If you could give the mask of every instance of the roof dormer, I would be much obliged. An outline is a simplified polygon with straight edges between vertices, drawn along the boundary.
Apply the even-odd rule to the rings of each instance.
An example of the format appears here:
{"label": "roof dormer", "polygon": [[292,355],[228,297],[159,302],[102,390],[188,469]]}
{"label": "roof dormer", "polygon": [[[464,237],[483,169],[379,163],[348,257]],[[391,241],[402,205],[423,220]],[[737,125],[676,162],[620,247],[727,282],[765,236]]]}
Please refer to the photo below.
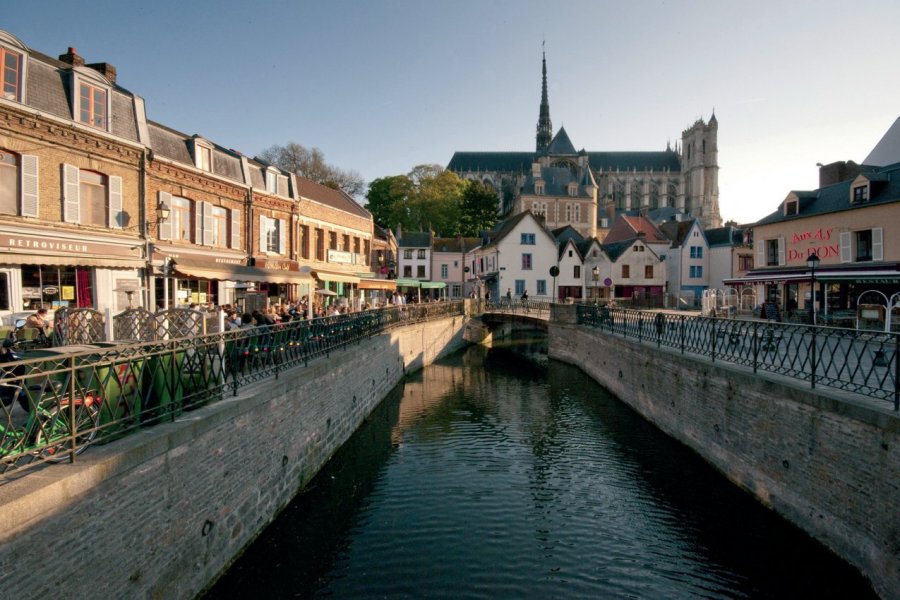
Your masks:
{"label": "roof dormer", "polygon": [[206,172],[212,172],[213,160],[213,144],[199,136],[194,135],[193,140],[193,155],[195,167]]}
{"label": "roof dormer", "polygon": [[849,201],[851,205],[865,204],[870,201],[877,192],[879,187],[887,181],[887,176],[883,174],[860,174],[851,182],[849,194]]}
{"label": "roof dormer", "polygon": [[800,209],[800,198],[792,191],[785,199],[783,203],[783,216],[788,217],[799,215]]}
{"label": "roof dormer", "polygon": [[24,89],[27,48],[19,39],[4,31],[0,30],[0,64],[2,68],[0,72],[0,88],[4,99],[19,102],[24,102]]}

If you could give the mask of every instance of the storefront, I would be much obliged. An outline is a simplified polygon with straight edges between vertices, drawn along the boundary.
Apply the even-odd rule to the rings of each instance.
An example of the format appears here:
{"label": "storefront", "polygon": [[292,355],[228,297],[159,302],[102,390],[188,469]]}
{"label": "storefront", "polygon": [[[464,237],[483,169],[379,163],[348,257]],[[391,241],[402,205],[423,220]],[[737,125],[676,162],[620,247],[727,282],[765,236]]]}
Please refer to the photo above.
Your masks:
{"label": "storefront", "polygon": [[[34,228],[0,226],[0,317],[35,310],[42,306],[52,310],[63,307],[93,308],[102,311],[109,309],[115,314],[128,308],[129,301],[125,289],[140,289],[142,270],[145,266],[142,240],[92,235],[88,241],[82,233],[52,231]],[[134,297],[134,304],[141,304],[140,297]]]}
{"label": "storefront", "polygon": [[357,287],[359,291],[359,309],[367,305],[370,308],[376,308],[384,306],[388,303],[388,295],[397,290],[395,280],[377,279],[371,276],[367,277],[360,275],[360,281]]}
{"label": "storefront", "polygon": [[333,292],[335,296],[322,296],[333,298],[332,302],[337,302],[340,304],[346,304],[353,305],[355,295],[354,290],[358,287],[361,280],[359,277],[353,274],[321,269],[317,269],[310,271],[318,282],[317,289]]}

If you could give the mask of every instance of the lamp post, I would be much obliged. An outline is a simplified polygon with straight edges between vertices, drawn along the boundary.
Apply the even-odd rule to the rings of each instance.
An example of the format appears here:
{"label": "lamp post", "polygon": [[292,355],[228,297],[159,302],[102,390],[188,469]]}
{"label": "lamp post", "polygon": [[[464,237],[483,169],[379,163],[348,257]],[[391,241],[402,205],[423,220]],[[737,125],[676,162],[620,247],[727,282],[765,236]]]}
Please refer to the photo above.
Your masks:
{"label": "lamp post", "polygon": [[599,280],[599,267],[595,266],[591,268],[591,273],[593,288],[593,295],[595,306],[598,302],[598,292],[597,288]]}
{"label": "lamp post", "polygon": [[815,271],[819,264],[820,260],[817,254],[814,252],[807,257],[807,264],[810,270],[811,286],[811,302],[809,314],[809,323],[814,326],[816,322],[816,292]]}

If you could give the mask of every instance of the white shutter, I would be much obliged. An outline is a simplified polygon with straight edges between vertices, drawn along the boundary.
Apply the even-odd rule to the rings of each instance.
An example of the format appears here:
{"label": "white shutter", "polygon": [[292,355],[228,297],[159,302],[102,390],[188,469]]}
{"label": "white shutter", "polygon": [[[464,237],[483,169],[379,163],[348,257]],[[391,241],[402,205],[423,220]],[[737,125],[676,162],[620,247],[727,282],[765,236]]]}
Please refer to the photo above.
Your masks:
{"label": "white shutter", "polygon": [[[159,240],[172,240],[172,230],[171,213],[170,211],[170,217],[164,221],[159,222]],[[171,212],[173,205],[172,200],[172,196],[169,192],[159,191],[158,204],[168,207]]]}
{"label": "white shutter", "polygon": [[847,263],[852,262],[851,239],[851,232],[840,232],[840,263]]}
{"label": "white shutter", "polygon": [[785,241],[784,237],[778,237],[778,265],[785,265]]}
{"label": "white shutter", "polygon": [[80,204],[79,200],[80,192],[80,177],[78,167],[67,164],[62,164],[63,184],[63,196],[64,212],[63,217],[65,222],[74,223],[80,223]]}
{"label": "white shutter", "polygon": [[230,248],[235,249],[240,249],[241,229],[241,209],[230,209],[231,217],[231,231]]}
{"label": "white shutter", "polygon": [[[213,243],[215,232],[214,233],[215,221],[213,214],[213,207],[211,203],[203,202],[203,238],[205,244],[210,245]],[[220,241],[224,246],[224,239]]]}
{"label": "white shutter", "polygon": [[34,217],[38,217],[38,199],[39,195],[38,180],[38,170],[39,162],[37,156],[29,155],[21,155],[21,183],[22,195],[21,199],[20,212],[22,216]]}
{"label": "white shutter", "polygon": [[204,234],[203,226],[204,218],[204,207],[205,203],[201,201],[193,201],[194,211],[194,233],[195,231],[194,243],[200,245],[204,243],[203,232]]}
{"label": "white shutter", "polygon": [[122,178],[118,176],[109,176],[109,227],[114,228],[121,229],[123,225],[122,194]]}
{"label": "white shutter", "polygon": [[883,261],[883,228],[879,227],[877,228],[873,228],[871,233],[872,241],[872,261]]}
{"label": "white shutter", "polygon": [[287,236],[286,221],[283,219],[278,219],[278,232],[279,250],[279,254],[284,255],[286,254],[286,243],[288,235]]}
{"label": "white shutter", "polygon": [[259,251],[264,254],[267,250],[267,224],[268,218],[264,216],[260,216],[259,235]]}

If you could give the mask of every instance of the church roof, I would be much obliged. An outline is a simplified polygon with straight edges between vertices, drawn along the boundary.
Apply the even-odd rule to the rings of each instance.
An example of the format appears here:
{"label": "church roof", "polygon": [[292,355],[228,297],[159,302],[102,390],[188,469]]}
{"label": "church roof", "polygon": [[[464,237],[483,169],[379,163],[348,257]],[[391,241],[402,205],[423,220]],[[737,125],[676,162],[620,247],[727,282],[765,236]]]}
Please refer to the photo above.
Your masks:
{"label": "church roof", "polygon": [[[677,153],[670,151],[598,152],[587,152],[591,169],[605,172],[612,171],[637,171],[641,172],[662,171],[681,172],[681,166]],[[457,151],[447,166],[448,170],[456,172],[528,172],[537,155],[533,152],[501,152]],[[569,141],[570,150],[568,154],[577,154]],[[549,154],[558,154],[554,150]]]}
{"label": "church roof", "polygon": [[671,150],[664,151],[641,151],[619,152],[588,152],[589,163],[592,169],[605,171],[637,171],[642,172],[651,171],[666,171],[681,172],[681,166],[677,153]]}
{"label": "church roof", "polygon": [[564,127],[561,127],[557,134],[553,138],[547,150],[546,154],[551,155],[575,155],[577,153]]}
{"label": "church roof", "polygon": [[[544,184],[544,190],[543,195],[550,196],[568,196],[568,187],[570,183],[579,183],[578,178],[567,167],[542,167],[540,177]],[[533,174],[529,174],[523,185],[523,194],[535,194],[535,179]],[[579,189],[579,196],[583,198],[586,194],[583,189]]]}
{"label": "church roof", "polygon": [[534,152],[492,152],[464,151],[455,152],[446,169],[456,172],[475,172],[484,171],[525,172],[529,170],[536,156]]}

